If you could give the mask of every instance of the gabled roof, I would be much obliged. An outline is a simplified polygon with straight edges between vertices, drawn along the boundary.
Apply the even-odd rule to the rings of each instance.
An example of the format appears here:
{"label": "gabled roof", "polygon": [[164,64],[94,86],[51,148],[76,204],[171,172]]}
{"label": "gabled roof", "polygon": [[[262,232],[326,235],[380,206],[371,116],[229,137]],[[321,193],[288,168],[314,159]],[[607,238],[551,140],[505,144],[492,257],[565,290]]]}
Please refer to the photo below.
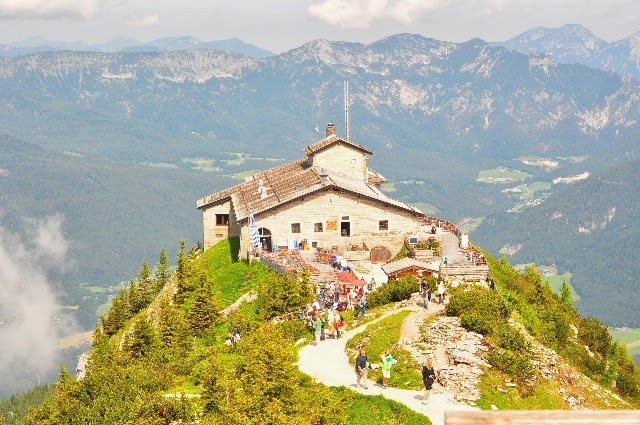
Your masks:
{"label": "gabled roof", "polygon": [[329,136],[302,149],[302,152],[307,156],[315,154],[335,144],[344,144],[362,152],[369,155],[374,155],[370,151],[363,146],[355,143],[351,141],[346,140],[334,134]]}
{"label": "gabled roof", "polygon": [[249,217],[248,210],[250,206],[256,215],[320,190],[332,188],[349,192],[419,215],[424,215],[418,209],[402,202],[387,197],[372,184],[320,168],[310,166],[305,158],[257,173],[251,176],[243,183],[197,200],[197,208],[202,208],[216,203],[225,202],[230,199],[233,204],[238,222]]}
{"label": "gabled roof", "polygon": [[382,270],[388,275],[394,274],[402,271],[415,268],[434,271],[439,271],[438,262],[429,263],[417,260],[409,257],[406,257],[395,261],[389,262],[381,266]]}

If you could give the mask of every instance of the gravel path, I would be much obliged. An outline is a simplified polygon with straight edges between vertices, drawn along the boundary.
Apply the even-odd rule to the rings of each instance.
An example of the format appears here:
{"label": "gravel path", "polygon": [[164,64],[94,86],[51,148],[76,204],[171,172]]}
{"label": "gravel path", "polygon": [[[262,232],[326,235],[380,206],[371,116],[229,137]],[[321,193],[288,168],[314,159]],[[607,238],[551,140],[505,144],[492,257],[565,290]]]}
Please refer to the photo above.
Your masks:
{"label": "gravel path", "polygon": [[[367,389],[356,387],[356,378],[354,367],[350,363],[345,350],[348,339],[361,332],[370,324],[390,315],[396,313],[401,310],[394,310],[386,313],[377,319],[344,333],[340,339],[327,339],[316,346],[312,344],[300,348],[298,366],[302,372],[313,377],[318,381],[329,386],[344,386],[365,395],[375,395],[379,394],[385,397],[402,403],[414,411],[428,416],[434,425],[444,425],[444,417],[445,411],[458,410],[474,410],[473,407],[456,402],[448,394],[432,391],[427,405],[422,404],[423,391],[405,390],[390,387],[385,389],[369,380]],[[370,371],[371,376],[379,372]],[[434,308],[430,313],[435,313]]]}

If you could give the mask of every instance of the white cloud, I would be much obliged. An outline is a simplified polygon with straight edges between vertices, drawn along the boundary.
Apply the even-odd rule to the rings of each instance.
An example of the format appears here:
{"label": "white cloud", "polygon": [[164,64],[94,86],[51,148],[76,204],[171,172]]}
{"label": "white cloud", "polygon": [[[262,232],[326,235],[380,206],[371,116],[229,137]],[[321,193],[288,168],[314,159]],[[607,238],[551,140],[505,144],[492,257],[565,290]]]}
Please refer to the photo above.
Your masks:
{"label": "white cloud", "polygon": [[358,29],[367,29],[375,20],[391,19],[397,23],[406,24],[413,22],[425,13],[443,9],[458,0],[338,0],[326,0],[321,3],[310,5],[307,10],[308,15],[330,25],[343,28]]}
{"label": "white cloud", "polygon": [[103,0],[0,0],[0,18],[59,18],[63,17],[74,18],[82,18],[86,19],[95,16],[101,9],[103,4]]}
{"label": "white cloud", "polygon": [[33,384],[34,377],[42,376],[55,365],[58,333],[60,329],[54,322],[57,304],[48,282],[47,273],[54,269],[64,269],[66,256],[69,245],[62,235],[61,230],[63,220],[59,215],[40,221],[31,221],[28,241],[0,226],[0,348],[0,395],[22,390]]}
{"label": "white cloud", "polygon": [[148,15],[135,20],[131,22],[132,25],[136,27],[142,28],[151,27],[159,24],[160,23],[160,19],[158,14],[154,14],[152,15]]}

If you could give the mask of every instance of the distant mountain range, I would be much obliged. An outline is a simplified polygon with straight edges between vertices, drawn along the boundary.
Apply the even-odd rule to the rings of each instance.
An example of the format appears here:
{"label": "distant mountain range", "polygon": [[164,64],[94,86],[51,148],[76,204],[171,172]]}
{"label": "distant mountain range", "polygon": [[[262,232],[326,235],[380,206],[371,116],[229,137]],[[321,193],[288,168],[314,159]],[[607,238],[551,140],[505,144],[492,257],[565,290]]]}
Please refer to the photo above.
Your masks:
{"label": "distant mountain range", "polygon": [[[74,188],[57,170],[49,179],[21,173],[28,160],[12,163],[0,155],[0,198],[10,200],[0,206],[0,218],[17,223],[26,210],[37,216],[53,210],[65,213],[70,234],[95,258],[73,274],[73,278],[99,282],[127,279],[142,259],[131,254],[126,265],[118,247],[140,244],[173,246],[172,234],[164,231],[162,239],[131,240],[131,235],[155,235],[158,210],[175,215],[195,211],[186,190],[179,196],[165,196],[162,191],[140,190],[137,179],[163,187],[167,185],[157,174],[177,167],[182,184],[197,188],[193,200],[226,186],[231,175],[237,180],[257,170],[273,166],[274,160],[299,158],[301,148],[321,138],[326,121],[337,120],[338,133],[344,133],[342,81],[350,82],[351,137],[374,152],[370,164],[394,183],[391,195],[454,222],[465,217],[488,217],[511,209],[518,200],[503,192],[504,184],[478,182],[479,173],[498,167],[526,172],[545,194],[560,192],[565,185],[552,183],[556,179],[586,172],[594,173],[611,165],[579,160],[601,156],[640,134],[640,85],[635,79],[577,64],[560,64],[547,55],[527,55],[475,39],[464,43],[452,43],[401,33],[369,44],[316,40],[279,55],[260,59],[211,49],[108,53],[60,51],[0,58],[0,130],[12,140],[23,140],[47,151],[33,155],[35,164],[41,164],[43,155],[65,155],[60,167],[84,177],[86,187],[102,187],[108,195],[96,204],[94,191]],[[117,163],[122,174],[130,166],[129,185],[113,178],[95,179],[94,173],[83,171],[93,162],[102,170],[104,161]],[[87,220],[112,202],[119,207],[111,211],[104,225],[87,228]],[[39,209],[33,209],[33,199],[17,188],[38,188]],[[545,169],[524,158],[536,158],[560,164]],[[128,216],[138,210],[143,220],[132,222]],[[161,246],[145,246],[145,254],[158,252]],[[593,278],[613,285],[605,274]],[[175,45],[194,45],[188,37]],[[73,206],[64,202],[65,197],[74,197]],[[576,280],[575,287],[580,292],[584,283]],[[572,270],[582,267],[578,257]],[[123,204],[116,197],[132,200]]]}
{"label": "distant mountain range", "polygon": [[181,50],[211,49],[245,55],[256,58],[262,58],[275,55],[273,53],[242,41],[236,38],[223,40],[204,42],[196,38],[188,36],[163,38],[144,43],[131,38],[119,37],[102,43],[88,44],[79,41],[75,42],[61,42],[48,40],[40,37],[35,37],[23,41],[4,45],[0,43],[0,56],[14,57],[38,52],[61,51],[92,52],[157,52]]}
{"label": "distant mountain range", "polygon": [[628,74],[640,81],[640,31],[624,39],[609,43],[595,35],[587,29],[579,25],[572,24],[556,28],[538,27],[527,31],[505,42],[496,42],[491,44],[501,46],[527,54],[533,53],[551,56],[557,63],[580,63],[596,69],[615,72],[621,75]]}

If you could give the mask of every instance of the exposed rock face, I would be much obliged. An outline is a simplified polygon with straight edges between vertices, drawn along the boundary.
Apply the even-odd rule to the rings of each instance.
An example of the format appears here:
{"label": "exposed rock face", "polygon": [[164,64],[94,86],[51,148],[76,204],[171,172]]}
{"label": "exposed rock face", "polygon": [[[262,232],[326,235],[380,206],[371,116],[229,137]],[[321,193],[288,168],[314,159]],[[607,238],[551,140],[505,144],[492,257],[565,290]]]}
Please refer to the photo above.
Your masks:
{"label": "exposed rock face", "polygon": [[460,326],[460,319],[456,317],[439,317],[426,325],[423,340],[425,344],[425,355],[434,359],[438,383],[443,386],[452,394],[456,400],[478,400],[481,395],[478,389],[479,376],[483,374],[482,367],[491,367],[483,357],[483,353],[489,350],[482,335],[468,331]]}
{"label": "exposed rock face", "polygon": [[82,354],[79,359],[78,362],[76,370],[76,379],[79,381],[83,380],[86,374],[86,370],[89,358],[90,353],[88,352]]}

